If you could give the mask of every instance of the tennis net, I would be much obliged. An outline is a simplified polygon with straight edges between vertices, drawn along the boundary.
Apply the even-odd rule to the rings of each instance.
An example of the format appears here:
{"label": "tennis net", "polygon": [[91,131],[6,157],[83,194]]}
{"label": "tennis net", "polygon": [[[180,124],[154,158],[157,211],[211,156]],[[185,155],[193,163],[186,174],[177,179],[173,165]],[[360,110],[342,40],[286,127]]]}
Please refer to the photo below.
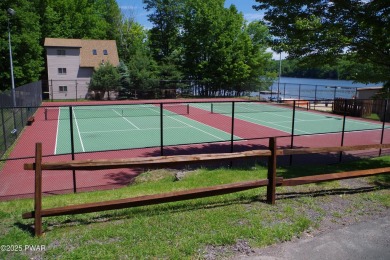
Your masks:
{"label": "tennis net", "polygon": [[292,106],[287,104],[267,104],[255,102],[239,102],[235,103],[231,102],[232,103],[211,103],[211,113],[226,114],[232,114],[233,110],[233,103],[234,105],[234,113],[251,113],[272,112],[291,112],[292,110]]}
{"label": "tennis net", "polygon": [[[77,119],[100,118],[130,117],[157,116],[161,116],[161,109],[160,104],[143,105],[111,106],[78,106],[72,107],[72,117]],[[70,111],[69,107],[53,107],[45,108],[45,120],[70,119]],[[162,108],[162,115],[165,116],[184,115],[189,114],[189,104],[164,104]]]}

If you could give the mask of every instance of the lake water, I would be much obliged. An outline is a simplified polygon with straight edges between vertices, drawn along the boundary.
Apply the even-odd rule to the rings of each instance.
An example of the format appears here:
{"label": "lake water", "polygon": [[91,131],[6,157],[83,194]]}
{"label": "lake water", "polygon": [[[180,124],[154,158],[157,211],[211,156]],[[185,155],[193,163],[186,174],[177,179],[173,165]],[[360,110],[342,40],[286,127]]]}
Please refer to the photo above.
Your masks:
{"label": "lake water", "polygon": [[[356,94],[356,88],[366,87],[381,86],[383,85],[379,83],[374,84],[354,83],[353,81],[341,80],[316,79],[298,78],[280,77],[280,83],[277,79],[269,89],[273,93],[271,94],[260,93],[260,97],[267,99],[288,99],[304,99],[319,100],[341,98],[353,98]],[[259,92],[252,92],[251,96],[259,96]]]}

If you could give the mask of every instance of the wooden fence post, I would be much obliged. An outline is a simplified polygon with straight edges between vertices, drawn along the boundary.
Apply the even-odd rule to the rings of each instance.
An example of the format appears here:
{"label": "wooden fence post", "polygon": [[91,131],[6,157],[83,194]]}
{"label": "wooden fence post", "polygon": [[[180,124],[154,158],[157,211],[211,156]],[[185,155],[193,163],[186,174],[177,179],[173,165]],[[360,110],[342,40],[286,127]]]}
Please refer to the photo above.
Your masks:
{"label": "wooden fence post", "polygon": [[39,237],[40,236],[42,235],[42,218],[41,214],[42,206],[42,170],[41,166],[42,162],[42,143],[36,143],[35,160],[35,189],[34,204],[35,202],[34,209],[34,214],[35,222],[34,220],[35,228],[35,235]]}
{"label": "wooden fence post", "polygon": [[276,138],[272,136],[269,140],[269,148],[271,152],[271,155],[269,156],[268,165],[268,174],[267,199],[267,203],[271,204],[275,204],[276,190],[276,160],[277,156],[276,149],[277,151]]}

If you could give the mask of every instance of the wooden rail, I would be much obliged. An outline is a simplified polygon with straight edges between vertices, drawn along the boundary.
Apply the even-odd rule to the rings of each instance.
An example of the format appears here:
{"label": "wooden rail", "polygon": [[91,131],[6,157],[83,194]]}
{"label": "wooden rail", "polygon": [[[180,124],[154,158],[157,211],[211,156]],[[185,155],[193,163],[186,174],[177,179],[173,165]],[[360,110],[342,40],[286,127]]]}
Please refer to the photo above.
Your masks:
{"label": "wooden rail", "polygon": [[[147,167],[148,168],[165,167],[182,164],[197,163],[202,162],[223,160],[227,160],[243,158],[266,156],[270,156],[271,152],[268,150],[256,150],[252,151],[231,153],[211,154],[193,155],[171,156],[163,156],[143,158],[110,159],[100,159],[80,160],[57,162],[49,162],[42,164],[42,170],[90,170],[88,171],[108,169],[125,168]],[[29,163],[31,164],[24,164],[24,170],[35,170],[35,164]]]}
{"label": "wooden rail", "polygon": [[[34,218],[36,236],[42,236],[42,217],[79,214],[156,204],[213,196],[246,190],[260,187],[267,186],[267,202],[271,204],[275,204],[276,194],[276,186],[292,186],[326,181],[360,177],[386,173],[390,173],[390,167],[383,168],[308,176],[288,179],[284,179],[276,176],[277,156],[284,155],[322,153],[361,150],[390,148],[390,144],[349,146],[341,147],[305,148],[293,149],[277,149],[276,138],[270,138],[269,143],[269,149],[232,153],[213,154],[151,157],[147,158],[131,158],[106,160],[102,159],[94,160],[80,160],[57,162],[42,162],[42,143],[36,143],[36,154],[34,163],[29,163],[24,165],[24,170],[35,170],[35,182],[34,211],[28,212],[22,215],[23,219]],[[138,167],[157,168],[193,163],[223,160],[229,160],[252,157],[261,157],[259,156],[268,157],[268,174],[267,179],[252,181],[235,183],[160,194],[142,196],[117,200],[106,201],[67,206],[47,209],[42,209],[42,170],[95,170]]]}

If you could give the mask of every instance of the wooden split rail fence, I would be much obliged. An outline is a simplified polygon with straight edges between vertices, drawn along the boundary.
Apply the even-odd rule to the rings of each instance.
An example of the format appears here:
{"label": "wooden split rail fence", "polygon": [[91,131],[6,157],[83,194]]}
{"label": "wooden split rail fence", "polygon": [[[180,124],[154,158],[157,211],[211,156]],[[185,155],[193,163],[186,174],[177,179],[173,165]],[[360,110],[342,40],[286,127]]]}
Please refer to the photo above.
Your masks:
{"label": "wooden split rail fence", "polygon": [[[102,159],[94,160],[78,160],[59,162],[42,162],[42,143],[36,143],[35,163],[29,163],[24,165],[24,170],[35,170],[35,182],[34,211],[28,212],[22,215],[23,219],[34,218],[35,236],[42,236],[42,217],[79,214],[156,204],[213,196],[235,192],[266,186],[267,188],[267,202],[271,204],[275,204],[276,192],[276,186],[292,186],[311,183],[367,176],[386,173],[390,173],[390,167],[319,175],[285,179],[276,176],[277,156],[286,155],[307,154],[337,152],[376,149],[381,149],[390,148],[390,144],[367,145],[336,147],[310,148],[286,149],[277,149],[276,138],[270,138],[269,143],[269,149],[232,153],[152,157],[144,158],[113,159],[107,160]],[[143,167],[148,168],[159,168],[194,163],[223,160],[230,160],[251,157],[268,157],[268,174],[267,179],[235,183],[195,189],[159,194],[142,196],[116,200],[97,202],[53,208],[42,209],[42,171],[61,170],[94,170]]]}

